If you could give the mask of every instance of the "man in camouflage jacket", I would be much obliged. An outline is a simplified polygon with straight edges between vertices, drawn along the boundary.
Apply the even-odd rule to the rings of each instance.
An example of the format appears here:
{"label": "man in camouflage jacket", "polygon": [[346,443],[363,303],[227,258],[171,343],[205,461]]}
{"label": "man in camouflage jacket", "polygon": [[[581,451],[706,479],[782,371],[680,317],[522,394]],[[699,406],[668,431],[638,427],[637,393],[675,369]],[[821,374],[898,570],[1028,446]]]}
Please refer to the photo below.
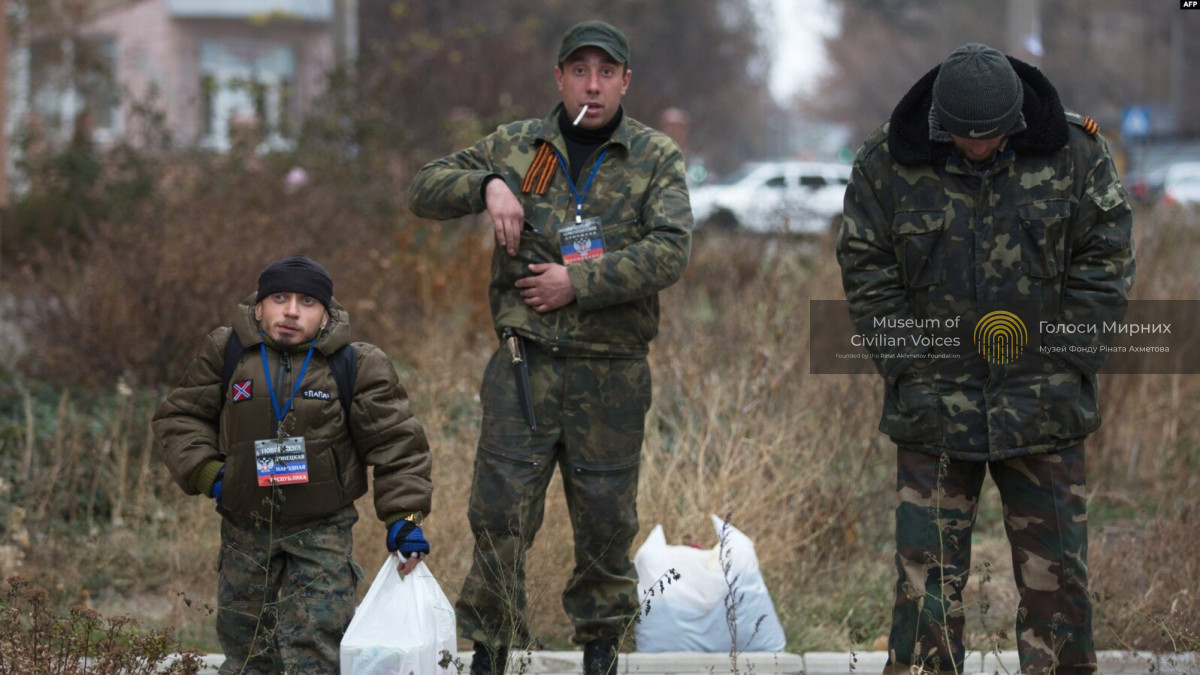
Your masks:
{"label": "man in camouflage jacket", "polygon": [[[272,263],[259,276],[258,290],[240,303],[229,326],[217,328],[207,336],[181,382],[157,410],[152,425],[167,467],[185,493],[212,497],[222,518],[218,589],[217,633],[225,655],[221,673],[339,673],[339,644],[355,610],[357,580],[363,575],[352,556],[352,527],[358,518],[354,501],[367,492],[367,466],[372,467],[375,513],[388,527],[386,547],[404,557],[400,571],[407,575],[430,549],[419,523],[431,508],[431,458],[428,443],[389,358],[378,348],[362,341],[351,344],[348,312],[333,298],[333,283],[323,266],[297,255]],[[346,415],[332,364],[345,348],[357,364]],[[243,345],[228,381],[224,382],[231,338]]]}
{"label": "man in camouflage jacket", "polygon": [[[476,643],[472,673],[502,672],[508,648],[526,643],[524,557],[541,523],[545,493],[556,464],[560,467],[575,534],[576,568],[563,594],[563,605],[575,628],[574,640],[585,645],[585,672],[608,672],[619,639],[639,612],[635,571],[628,554],[638,527],[636,500],[644,417],[652,398],[647,347],[658,330],[658,293],[679,279],[689,259],[692,222],[681,151],[668,137],[626,116],[620,104],[630,80],[628,45],[618,29],[601,22],[583,22],[564,35],[555,72],[562,99],[545,118],[508,123],[469,148],[427,164],[415,177],[408,196],[416,215],[445,220],[486,211],[491,216],[496,238],[489,295],[494,326],[503,343],[485,370],[481,390],[483,421],[476,457],[469,516],[476,541],[474,563],[456,606],[461,635]],[[504,335],[511,330],[524,344],[531,394],[525,411]]]}
{"label": "man in camouflage jacket", "polygon": [[1017,354],[976,349],[970,328],[996,310],[1025,316],[1034,332],[1042,322],[1094,325],[1122,321],[1135,274],[1130,208],[1105,142],[1090,119],[1064,110],[1052,84],[1035,68],[980,44],[962,46],[917,82],[897,105],[889,121],[867,138],[854,163],[837,251],[851,316],[884,379],[885,400],[880,429],[898,444],[897,580],[887,673],[963,671],[964,588],[970,566],[971,533],[984,474],[990,472],[999,489],[1021,600],[1016,626],[1022,673],[1093,673],[1096,668],[1087,582],[1087,545],[1083,440],[1099,426],[1097,374],[1107,339],[1095,333],[1057,332],[1039,336],[1040,345]]}

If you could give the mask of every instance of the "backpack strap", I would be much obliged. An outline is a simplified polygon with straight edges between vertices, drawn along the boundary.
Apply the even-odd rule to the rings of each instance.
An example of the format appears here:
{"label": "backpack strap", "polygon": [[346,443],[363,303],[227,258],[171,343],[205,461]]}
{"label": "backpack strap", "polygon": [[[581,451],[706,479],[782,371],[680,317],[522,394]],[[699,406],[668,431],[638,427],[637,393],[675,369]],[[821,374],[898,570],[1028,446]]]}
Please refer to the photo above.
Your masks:
{"label": "backpack strap", "polygon": [[328,360],[338,391],[341,404],[345,413],[347,422],[349,421],[351,404],[353,398],[358,368],[357,354],[353,344],[346,344],[329,356]]}
{"label": "backpack strap", "polygon": [[236,330],[231,329],[230,336],[225,347],[221,394],[221,403],[223,408],[225,401],[226,393],[228,390],[234,373],[244,352],[244,348],[239,339]]}
{"label": "backpack strap", "polygon": [[[353,344],[345,344],[327,358],[338,392],[339,398],[347,420],[349,419],[358,368],[357,354]],[[222,407],[234,373],[245,350],[237,335],[236,330],[232,330],[225,347],[224,362],[221,393]]]}

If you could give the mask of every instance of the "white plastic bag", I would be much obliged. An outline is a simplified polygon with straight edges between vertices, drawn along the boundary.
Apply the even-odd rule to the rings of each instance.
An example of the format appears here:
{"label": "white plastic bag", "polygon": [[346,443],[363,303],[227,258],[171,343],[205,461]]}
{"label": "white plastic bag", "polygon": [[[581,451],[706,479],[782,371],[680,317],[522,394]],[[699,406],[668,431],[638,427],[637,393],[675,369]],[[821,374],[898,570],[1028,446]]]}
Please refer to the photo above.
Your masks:
{"label": "white plastic bag", "polygon": [[[697,652],[728,652],[733,644],[725,603],[733,581],[733,598],[739,598],[734,621],[737,634],[737,652],[779,652],[786,647],[786,639],[761,573],[752,539],[714,514],[713,524],[720,541],[716,547],[705,550],[667,544],[661,525],[656,525],[634,557],[644,612],[635,629],[638,652],[692,651]],[[660,578],[672,568],[680,578],[660,586]],[[722,570],[725,559],[731,564],[728,574]],[[646,595],[653,587],[653,596]]]}
{"label": "white plastic bag", "polygon": [[[389,555],[357,609],[340,645],[341,675],[420,675],[457,672],[451,662],[456,654],[455,621],[453,608],[423,561],[406,577],[401,577],[397,570],[397,557]],[[448,663],[446,668],[438,666],[439,662]]]}

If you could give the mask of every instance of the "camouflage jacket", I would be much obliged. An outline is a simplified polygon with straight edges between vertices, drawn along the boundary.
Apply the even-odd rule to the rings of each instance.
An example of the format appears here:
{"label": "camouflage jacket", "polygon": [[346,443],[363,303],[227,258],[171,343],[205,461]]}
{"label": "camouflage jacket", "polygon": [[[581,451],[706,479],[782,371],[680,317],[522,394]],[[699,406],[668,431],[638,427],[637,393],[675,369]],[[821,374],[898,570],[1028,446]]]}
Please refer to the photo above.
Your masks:
{"label": "camouflage jacket", "polygon": [[[999,310],[1038,318],[1027,330],[1035,334],[1042,322],[1121,322],[1135,274],[1131,210],[1106,144],[1089,119],[1064,110],[1052,85],[1036,68],[1010,58],[1024,84],[1025,131],[1011,136],[996,158],[976,167],[966,162],[950,144],[929,140],[931,90],[937,67],[921,78],[898,104],[890,120],[869,136],[857,155],[846,196],[837,253],[855,332],[876,339],[868,348],[885,381],[885,401],[880,428],[902,447],[958,458],[988,460],[1052,451],[1078,442],[1100,426],[1097,374],[1105,354],[1088,350],[1109,339],[1092,334],[1034,335],[1047,350],[1028,348],[1015,359],[988,358],[978,348],[972,329],[990,312]],[[937,351],[953,352],[953,358],[929,358]],[[914,338],[919,335],[939,338],[944,344]]]}
{"label": "camouflage jacket", "polygon": [[[377,516],[386,523],[412,513],[428,514],[431,504],[431,454],[423,428],[411,412],[407,396],[388,357],[373,344],[354,342],[359,363],[348,421],[326,356],[350,342],[349,313],[334,299],[326,328],[317,336],[313,353],[283,425],[285,434],[304,437],[306,443],[308,482],[281,486],[283,497],[279,512],[280,519],[298,521],[325,516],[363,495],[367,489],[366,466],[373,466],[373,491]],[[162,447],[164,460],[176,482],[189,494],[207,493],[217,470],[213,467],[206,480],[199,478],[214,462],[224,462],[222,509],[244,517],[262,509],[273,488],[258,486],[254,441],[276,438],[276,415],[267,386],[260,345],[264,342],[253,314],[255,293],[240,303],[230,326],[215,329],[204,340],[180,384],[159,407],[153,419],[153,430]],[[267,363],[280,407],[284,406],[307,354],[307,344],[282,351],[267,340]],[[226,343],[234,330],[245,349],[222,402],[221,387]],[[244,392],[234,396],[235,384]]]}
{"label": "camouflage jacket", "polygon": [[536,262],[565,263],[558,231],[575,223],[575,200],[565,175],[557,169],[544,194],[522,193],[520,189],[540,144],[549,143],[565,159],[568,149],[557,124],[561,103],[544,119],[505,124],[470,148],[427,164],[416,176],[409,190],[409,204],[416,216],[447,219],[486,211],[481,188],[486,177],[498,174],[522,203],[526,222],[517,256],[510,256],[498,245],[493,252],[489,298],[495,330],[509,327],[560,355],[623,357],[644,356],[658,329],[658,293],[680,279],[690,257],[692,219],[682,154],[671,138],[625,116],[607,144],[590,159],[582,174],[586,175],[603,150],[603,160],[583,201],[582,218],[600,217],[605,255],[567,266],[577,300],[564,307],[541,315],[525,304],[514,282],[528,274],[527,265]]}

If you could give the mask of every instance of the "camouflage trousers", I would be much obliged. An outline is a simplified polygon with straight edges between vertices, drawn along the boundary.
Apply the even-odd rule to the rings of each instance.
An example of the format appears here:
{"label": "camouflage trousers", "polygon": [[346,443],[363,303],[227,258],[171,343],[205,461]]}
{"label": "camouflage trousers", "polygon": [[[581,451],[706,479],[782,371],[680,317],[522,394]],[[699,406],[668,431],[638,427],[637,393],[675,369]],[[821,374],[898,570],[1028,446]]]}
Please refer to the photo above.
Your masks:
{"label": "camouflage trousers", "polygon": [[352,558],[352,528],[358,517],[353,504],[326,518],[295,525],[225,518],[222,523],[219,562],[217,632],[225,657],[220,673],[271,674],[338,674],[340,641],[355,611],[356,585],[363,573]]}
{"label": "camouflage trousers", "polygon": [[963,673],[965,608],[961,597],[970,569],[972,531],[984,476],[990,471],[1003,503],[1005,529],[1010,544],[1016,585],[1020,596],[1015,628],[1021,673],[1027,675],[1096,673],[1096,659],[1093,645],[1091,603],[1087,585],[1087,530],[1084,451],[1082,444],[1057,452],[988,462],[955,460],[914,451],[899,450],[897,484],[899,502],[896,512],[897,580],[886,674],[910,673],[915,664],[925,673]]}
{"label": "camouflage trousers", "polygon": [[475,540],[472,566],[455,607],[460,636],[495,647],[527,645],[530,637],[526,619],[525,557],[543,521],[545,496],[556,467],[560,470],[574,537],[575,567],[562,594],[562,605],[573,624],[576,643],[621,636],[639,613],[636,572],[629,555],[638,527],[636,500],[645,415],[651,400],[650,370],[645,359],[557,358],[528,341],[528,363],[537,424],[536,432],[529,428],[520,408],[508,355],[503,350],[494,355],[485,370],[481,390],[483,414],[469,507],[469,520]]}

